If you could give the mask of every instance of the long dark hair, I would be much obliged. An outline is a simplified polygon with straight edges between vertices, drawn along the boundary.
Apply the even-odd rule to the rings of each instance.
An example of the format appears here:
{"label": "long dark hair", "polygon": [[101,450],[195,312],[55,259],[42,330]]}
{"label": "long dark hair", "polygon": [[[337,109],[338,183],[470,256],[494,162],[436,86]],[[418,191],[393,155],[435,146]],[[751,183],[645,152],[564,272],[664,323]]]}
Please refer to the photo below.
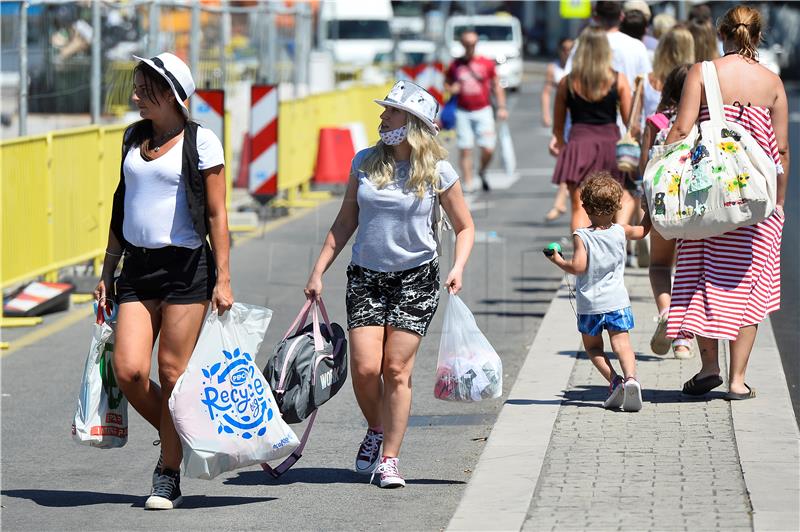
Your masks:
{"label": "long dark hair", "polygon": [[676,66],[667,76],[664,82],[661,94],[661,99],[657,108],[657,112],[662,112],[670,110],[674,112],[679,104],[685,80],[692,65],[687,63]]}

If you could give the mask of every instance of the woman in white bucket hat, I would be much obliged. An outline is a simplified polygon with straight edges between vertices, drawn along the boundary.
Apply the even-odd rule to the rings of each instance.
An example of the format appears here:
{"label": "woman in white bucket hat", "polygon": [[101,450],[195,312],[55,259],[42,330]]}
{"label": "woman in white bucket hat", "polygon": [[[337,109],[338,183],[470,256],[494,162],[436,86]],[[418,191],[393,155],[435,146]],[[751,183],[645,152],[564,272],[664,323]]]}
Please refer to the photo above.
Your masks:
{"label": "woman in white bucket hat", "polygon": [[380,116],[380,141],[374,146],[358,152],[352,162],[350,176],[342,206],[328,234],[305,289],[306,297],[319,298],[322,292],[322,277],[357,229],[348,276],[346,300],[350,346],[351,371],[355,396],[369,427],[355,458],[355,471],[365,474],[379,474],[382,489],[406,485],[398,469],[398,458],[411,408],[411,377],[415,356],[438,305],[440,286],[436,232],[434,225],[437,198],[452,223],[456,236],[454,263],[444,282],[451,294],[461,290],[463,272],[474,242],[474,225],[463,195],[458,176],[446,158],[448,154],[435,138],[439,130],[434,123],[439,106],[434,97],[418,85],[405,81],[398,81],[385,99],[375,101],[385,108]]}
{"label": "woman in white bucket hat", "polygon": [[[123,139],[123,154],[119,184],[115,193],[107,248],[100,281],[94,292],[99,305],[114,301],[118,306],[113,364],[116,380],[131,405],[159,431],[161,454],[153,474],[153,486],[145,509],[172,509],[181,503],[179,468],[182,456],[181,445],[167,405],[176,381],[186,368],[200,331],[209,304],[221,314],[233,305],[229,268],[229,239],[225,201],[224,153],[220,142],[213,132],[189,120],[186,101],[196,89],[190,70],[182,60],[170,53],[163,53],[149,59],[133,56],[140,61],[134,69],[133,101],[143,119],[126,128]],[[158,384],[149,380],[152,350],[158,335]],[[114,281],[114,273],[122,255],[126,257],[119,278]]]}

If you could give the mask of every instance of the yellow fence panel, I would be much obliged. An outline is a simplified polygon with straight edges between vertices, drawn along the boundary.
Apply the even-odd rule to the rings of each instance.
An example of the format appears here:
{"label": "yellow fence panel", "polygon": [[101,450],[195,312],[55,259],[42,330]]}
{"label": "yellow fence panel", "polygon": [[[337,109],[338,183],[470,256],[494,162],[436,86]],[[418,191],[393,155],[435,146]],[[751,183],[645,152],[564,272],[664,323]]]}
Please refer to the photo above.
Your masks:
{"label": "yellow fence panel", "polygon": [[110,224],[113,194],[116,189],[120,175],[121,154],[123,133],[127,125],[120,125],[101,128],[100,145],[101,157],[99,185],[100,189],[100,217],[102,232],[102,245],[107,244],[107,235]]}
{"label": "yellow fence panel", "polygon": [[49,235],[50,225],[49,174],[50,156],[47,136],[36,136],[4,142],[2,149],[2,181],[0,185],[2,189],[2,236],[2,282],[4,286],[25,278],[32,272],[44,273],[52,261]]}
{"label": "yellow fence panel", "polygon": [[58,267],[64,266],[96,256],[105,245],[103,238],[106,228],[101,227],[100,208],[102,189],[100,182],[100,132],[96,126],[74,130],[52,133],[52,192],[53,260]]}

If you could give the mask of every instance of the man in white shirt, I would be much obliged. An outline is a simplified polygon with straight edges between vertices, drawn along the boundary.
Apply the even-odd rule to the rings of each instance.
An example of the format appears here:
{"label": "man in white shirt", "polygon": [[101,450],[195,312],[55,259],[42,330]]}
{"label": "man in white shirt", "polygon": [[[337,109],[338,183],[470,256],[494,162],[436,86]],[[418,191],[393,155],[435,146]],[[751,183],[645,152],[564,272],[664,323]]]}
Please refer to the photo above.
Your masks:
{"label": "man in white shirt", "polygon": [[[597,1],[594,6],[593,15],[593,22],[598,26],[604,28],[612,51],[612,66],[616,71],[624,73],[633,88],[636,75],[649,73],[653,68],[646,48],[642,41],[633,38],[619,31],[619,27],[623,19],[622,2],[614,1]],[[565,72],[570,73],[572,65],[572,58],[580,44],[578,39],[565,65]]]}

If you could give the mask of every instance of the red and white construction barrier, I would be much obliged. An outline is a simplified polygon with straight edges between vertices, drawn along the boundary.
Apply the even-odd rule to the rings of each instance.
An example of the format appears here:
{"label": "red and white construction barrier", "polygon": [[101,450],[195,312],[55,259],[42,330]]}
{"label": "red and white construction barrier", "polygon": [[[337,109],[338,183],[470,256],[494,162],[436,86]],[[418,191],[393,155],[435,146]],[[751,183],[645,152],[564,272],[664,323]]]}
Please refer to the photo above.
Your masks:
{"label": "red and white construction barrier", "polygon": [[400,68],[396,74],[398,80],[407,80],[413,82],[429,91],[437,100],[441,104],[443,103],[444,77],[443,65],[439,63],[425,63],[415,66],[404,66]]}
{"label": "red and white construction barrier", "polygon": [[3,304],[3,312],[4,316],[21,317],[38,316],[45,313],[66,308],[69,304],[69,294],[74,290],[74,285],[66,283],[32,282],[23,289],[19,291]]}
{"label": "red and white construction barrier", "polygon": [[212,130],[224,145],[224,91],[217,89],[197,89],[192,97],[190,106],[192,118],[204,127]]}
{"label": "red and white construction barrier", "polygon": [[251,89],[250,150],[250,156],[248,190],[251,194],[260,195],[277,195],[278,159],[278,93],[277,86],[269,85],[253,85]]}

